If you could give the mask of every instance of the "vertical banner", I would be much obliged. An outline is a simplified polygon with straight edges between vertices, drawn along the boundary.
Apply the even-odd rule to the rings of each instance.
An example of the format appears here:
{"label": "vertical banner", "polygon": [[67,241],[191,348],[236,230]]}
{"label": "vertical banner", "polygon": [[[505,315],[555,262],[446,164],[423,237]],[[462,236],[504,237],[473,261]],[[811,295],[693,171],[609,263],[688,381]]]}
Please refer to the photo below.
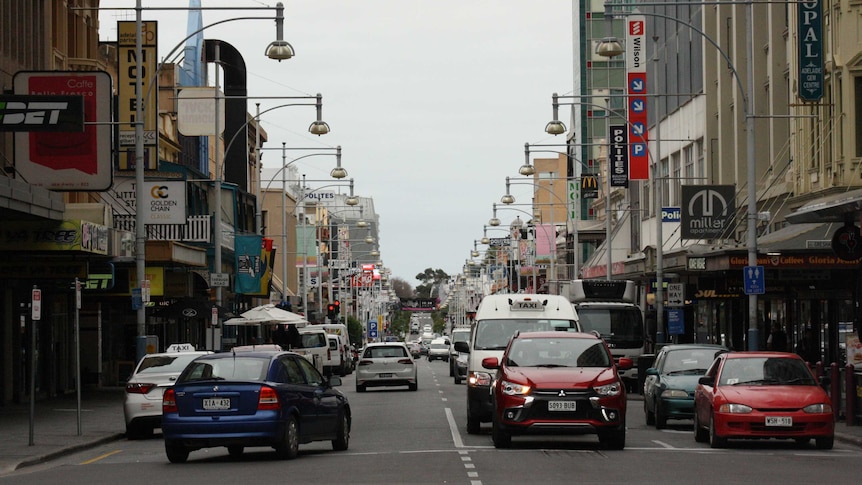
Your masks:
{"label": "vertical banner", "polygon": [[157,170],[158,140],[157,123],[158,107],[157,44],[157,21],[144,21],[142,29],[142,59],[136,59],[136,47],[137,29],[135,21],[118,21],[118,91],[119,107],[118,112],[119,134],[119,170],[135,170],[135,120],[137,104],[136,81],[138,67],[142,70],[142,91],[144,120],[144,170]]}
{"label": "vertical banner", "polygon": [[626,62],[628,103],[627,104],[627,116],[629,131],[629,180],[649,180],[649,160],[647,146],[648,133],[647,124],[647,107],[646,90],[647,82],[645,50],[645,17],[641,15],[628,16],[626,22]]}
{"label": "vertical banner", "polygon": [[805,101],[816,101],[822,99],[824,92],[823,45],[822,38],[822,2],[818,0],[802,1],[797,4],[798,68],[798,96]]}
{"label": "vertical banner", "polygon": [[317,266],[317,257],[318,251],[316,233],[316,227],[307,225],[296,226],[297,248],[296,267],[301,268],[304,266]]}
{"label": "vertical banner", "polygon": [[235,235],[236,272],[235,285],[235,292],[239,294],[259,294],[261,287],[261,281],[264,273],[268,268],[269,265],[264,262],[262,258],[263,237],[259,235]]}
{"label": "vertical banner", "polygon": [[628,168],[629,164],[628,137],[628,131],[624,125],[611,125],[609,128],[609,136],[610,140],[609,151],[610,186],[614,187],[628,187]]}

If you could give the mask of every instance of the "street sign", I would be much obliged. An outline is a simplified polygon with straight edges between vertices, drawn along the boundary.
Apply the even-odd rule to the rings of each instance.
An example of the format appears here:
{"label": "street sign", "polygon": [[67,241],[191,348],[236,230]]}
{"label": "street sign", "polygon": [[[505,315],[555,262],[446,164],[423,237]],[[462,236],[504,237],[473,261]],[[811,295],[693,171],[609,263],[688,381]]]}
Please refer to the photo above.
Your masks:
{"label": "street sign", "polygon": [[748,266],[743,269],[744,275],[744,292],[746,295],[759,294],[765,294],[765,283],[764,266]]}
{"label": "street sign", "polygon": [[218,308],[215,306],[213,306],[211,312],[211,326],[213,327],[217,327],[218,325]]}
{"label": "street sign", "polygon": [[31,302],[31,319],[35,321],[41,320],[41,298],[42,294],[40,289],[36,288],[32,289]]}
{"label": "street sign", "polygon": [[684,311],[681,309],[668,309],[668,335],[680,335],[684,334]]}
{"label": "street sign", "polygon": [[370,339],[374,339],[378,338],[378,325],[377,321],[368,321],[368,338]]}
{"label": "street sign", "polygon": [[673,307],[678,307],[684,305],[684,283],[671,283],[667,285],[668,291],[667,299],[668,301],[668,306]]}
{"label": "street sign", "polygon": [[229,287],[229,273],[210,273],[210,285],[213,287]]}

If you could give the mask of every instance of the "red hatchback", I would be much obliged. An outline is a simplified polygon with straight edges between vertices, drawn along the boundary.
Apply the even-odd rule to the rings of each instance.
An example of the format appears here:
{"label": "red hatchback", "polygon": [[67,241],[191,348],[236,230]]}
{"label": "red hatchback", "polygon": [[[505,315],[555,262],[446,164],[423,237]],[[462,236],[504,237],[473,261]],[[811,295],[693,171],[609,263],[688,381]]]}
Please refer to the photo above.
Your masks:
{"label": "red hatchback", "polygon": [[[625,443],[626,393],[613,358],[602,339],[593,334],[561,332],[528,332],[516,334],[511,338],[500,362],[495,356],[482,359],[483,368],[498,370],[492,388],[494,407],[492,422],[492,437],[496,448],[510,447],[512,435],[539,434],[597,434],[602,445],[609,449],[624,449]],[[632,367],[631,359],[621,358],[618,369],[628,369]]]}
{"label": "red hatchback", "polygon": [[695,391],[694,435],[697,442],[709,442],[713,448],[726,446],[727,440],[736,438],[751,439],[769,438],[792,439],[803,445],[813,438],[818,449],[832,449],[834,439],[834,417],[830,399],[824,389],[820,386],[804,361],[797,354],[778,352],[730,352],[718,356],[704,377],[701,377]]}

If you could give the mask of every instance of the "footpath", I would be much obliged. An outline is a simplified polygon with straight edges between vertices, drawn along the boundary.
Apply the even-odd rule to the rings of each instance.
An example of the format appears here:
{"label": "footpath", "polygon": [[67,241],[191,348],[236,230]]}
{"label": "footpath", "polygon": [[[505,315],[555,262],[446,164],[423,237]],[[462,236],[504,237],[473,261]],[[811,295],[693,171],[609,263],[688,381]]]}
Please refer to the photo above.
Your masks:
{"label": "footpath", "polygon": [[[40,401],[35,404],[33,427],[33,444],[30,446],[30,408],[28,404],[13,404],[0,407],[0,477],[20,468],[51,460],[64,455],[94,447],[101,444],[125,438],[125,429],[123,413],[124,388],[87,389],[82,393],[81,406],[81,435],[78,434],[77,396],[73,394]],[[862,426],[849,426],[839,421],[836,425],[836,441],[862,447]],[[640,395],[632,394],[629,398],[629,409],[633,412],[641,412]]]}

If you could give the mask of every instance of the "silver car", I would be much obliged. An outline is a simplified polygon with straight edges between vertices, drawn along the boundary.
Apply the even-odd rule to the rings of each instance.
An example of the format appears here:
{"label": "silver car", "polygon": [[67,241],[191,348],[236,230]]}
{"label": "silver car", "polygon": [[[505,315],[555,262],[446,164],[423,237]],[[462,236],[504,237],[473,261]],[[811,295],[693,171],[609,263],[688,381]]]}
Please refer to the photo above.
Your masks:
{"label": "silver car", "polygon": [[409,391],[416,391],[418,384],[417,367],[406,344],[402,342],[383,342],[379,343],[369,343],[364,349],[359,359],[356,371],[356,392],[365,392],[367,387],[388,386],[408,386]]}
{"label": "silver car", "polygon": [[138,364],[128,380],[125,388],[124,413],[127,439],[139,439],[151,436],[155,428],[161,428],[162,410],[162,398],[165,389],[173,386],[177,378],[180,374],[191,361],[200,356],[212,353],[208,351],[195,351],[193,346],[189,344],[172,345],[167,352],[145,355]]}

